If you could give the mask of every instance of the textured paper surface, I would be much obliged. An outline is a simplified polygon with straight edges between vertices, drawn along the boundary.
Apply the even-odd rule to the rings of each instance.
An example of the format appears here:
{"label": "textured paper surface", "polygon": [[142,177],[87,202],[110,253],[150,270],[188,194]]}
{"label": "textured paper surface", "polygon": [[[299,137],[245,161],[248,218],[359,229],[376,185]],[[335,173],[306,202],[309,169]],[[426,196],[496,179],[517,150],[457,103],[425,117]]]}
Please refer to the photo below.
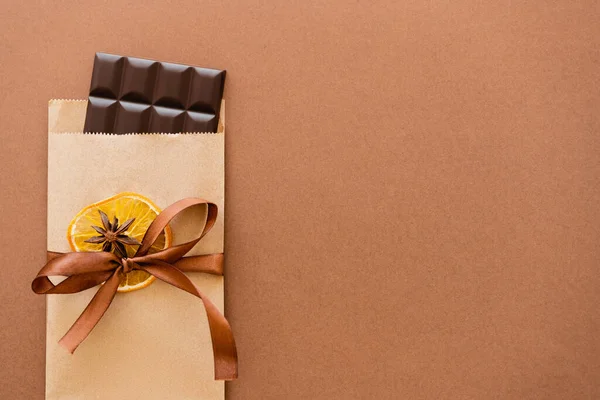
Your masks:
{"label": "textured paper surface", "polygon": [[[147,288],[129,293],[118,293],[107,312],[89,336],[72,356],[57,343],[92,298],[97,288],[71,295],[49,295],[47,303],[47,338],[46,399],[51,400],[84,399],[224,399],[224,383],[214,380],[213,357],[208,325],[202,303],[188,294],[158,280]],[[132,191],[145,195],[162,208],[184,197],[200,197],[216,203],[220,209],[216,225],[189,254],[208,254],[223,251],[224,134],[142,135],[92,135],[54,132],[81,131],[85,101],[69,102],[51,101],[49,105],[49,131],[48,154],[48,250],[66,252],[70,250],[65,235],[70,220],[86,205],[125,191]],[[191,221],[205,221],[206,209],[188,212],[172,222],[174,244],[190,239],[203,226],[192,226]],[[223,311],[223,278],[204,274],[187,274],[194,283]]]}

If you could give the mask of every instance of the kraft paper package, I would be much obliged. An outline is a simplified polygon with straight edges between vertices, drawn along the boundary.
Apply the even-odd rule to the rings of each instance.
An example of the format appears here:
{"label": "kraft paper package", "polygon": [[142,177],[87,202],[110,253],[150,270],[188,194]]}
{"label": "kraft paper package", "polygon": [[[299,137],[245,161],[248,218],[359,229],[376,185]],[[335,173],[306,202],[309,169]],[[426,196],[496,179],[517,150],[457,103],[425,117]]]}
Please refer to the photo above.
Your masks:
{"label": "kraft paper package", "polygon": [[[104,315],[73,354],[58,343],[78,318],[102,285],[71,294],[48,294],[47,299],[46,400],[84,399],[224,399],[224,382],[216,379],[209,325],[202,300],[158,279],[145,288],[125,293],[117,293]],[[48,252],[73,252],[67,239],[70,223],[79,212],[88,206],[121,193],[140,194],[162,209],[183,198],[203,198],[217,205],[218,213],[214,226],[186,256],[222,253],[224,228],[224,155],[225,113],[222,105],[218,133],[155,134],[136,134],[118,135],[82,133],[87,102],[76,100],[53,100],[49,102],[48,171]],[[196,207],[185,210],[170,222],[173,244],[189,241],[207,223],[207,207]],[[185,273],[201,292],[223,313],[224,281],[222,276],[205,273]],[[54,284],[61,279],[51,278]]]}

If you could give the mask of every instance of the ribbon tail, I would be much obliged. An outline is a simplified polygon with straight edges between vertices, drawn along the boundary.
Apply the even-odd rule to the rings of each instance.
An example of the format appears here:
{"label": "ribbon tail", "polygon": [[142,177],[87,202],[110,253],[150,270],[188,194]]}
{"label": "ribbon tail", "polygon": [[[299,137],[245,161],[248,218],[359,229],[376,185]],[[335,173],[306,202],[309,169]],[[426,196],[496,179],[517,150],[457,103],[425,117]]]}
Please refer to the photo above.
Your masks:
{"label": "ribbon tail", "polygon": [[59,344],[66,348],[72,354],[80,344],[84,341],[102,317],[110,305],[117,291],[119,283],[119,274],[122,268],[118,267],[110,277],[99,289],[83,312],[59,342]]}
{"label": "ribbon tail", "polygon": [[141,266],[142,269],[161,280],[187,292],[201,299],[205,308],[210,330],[212,342],[214,358],[214,371],[216,380],[232,380],[237,378],[237,352],[235,342],[231,328],[227,320],[214,304],[204,295],[200,291],[186,275],[182,271],[167,263],[159,261],[154,261],[153,264]]}

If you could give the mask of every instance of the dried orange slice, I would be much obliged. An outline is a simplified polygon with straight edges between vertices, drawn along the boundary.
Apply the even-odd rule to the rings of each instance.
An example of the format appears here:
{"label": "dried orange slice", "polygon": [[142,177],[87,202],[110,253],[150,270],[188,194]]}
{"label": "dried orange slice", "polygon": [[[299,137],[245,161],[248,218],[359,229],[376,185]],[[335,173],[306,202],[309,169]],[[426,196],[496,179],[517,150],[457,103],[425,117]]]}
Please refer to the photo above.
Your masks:
{"label": "dried orange slice", "polygon": [[[130,192],[124,192],[85,207],[74,217],[67,229],[67,238],[72,251],[103,251],[101,250],[112,251],[121,256],[119,249],[124,249],[127,257],[133,257],[138,247],[134,242],[141,242],[146,231],[151,223],[161,211],[152,201],[142,195]],[[122,277],[118,290],[120,292],[128,292],[144,288],[151,284],[156,278],[142,270],[134,270]],[[107,222],[109,227],[127,227],[120,234],[126,236],[125,244],[112,247],[100,237],[107,226]],[[153,253],[170,246],[172,239],[171,229],[168,225],[148,252]]]}

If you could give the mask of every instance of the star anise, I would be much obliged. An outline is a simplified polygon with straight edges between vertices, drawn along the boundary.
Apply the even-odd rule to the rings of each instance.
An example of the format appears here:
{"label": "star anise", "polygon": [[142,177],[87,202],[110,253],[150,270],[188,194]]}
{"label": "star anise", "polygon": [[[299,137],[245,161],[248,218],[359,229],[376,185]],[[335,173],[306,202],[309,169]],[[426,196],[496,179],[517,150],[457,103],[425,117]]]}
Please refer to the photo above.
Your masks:
{"label": "star anise", "polygon": [[125,232],[131,225],[134,222],[135,218],[131,218],[127,220],[121,225],[119,227],[119,222],[115,215],[112,224],[109,220],[109,217],[103,211],[99,210],[100,216],[102,221],[103,227],[100,227],[92,225],[92,228],[98,232],[101,236],[94,236],[84,242],[98,244],[102,244],[102,251],[113,252],[118,256],[123,258],[127,257],[126,245],[142,245],[138,240],[127,235]]}

